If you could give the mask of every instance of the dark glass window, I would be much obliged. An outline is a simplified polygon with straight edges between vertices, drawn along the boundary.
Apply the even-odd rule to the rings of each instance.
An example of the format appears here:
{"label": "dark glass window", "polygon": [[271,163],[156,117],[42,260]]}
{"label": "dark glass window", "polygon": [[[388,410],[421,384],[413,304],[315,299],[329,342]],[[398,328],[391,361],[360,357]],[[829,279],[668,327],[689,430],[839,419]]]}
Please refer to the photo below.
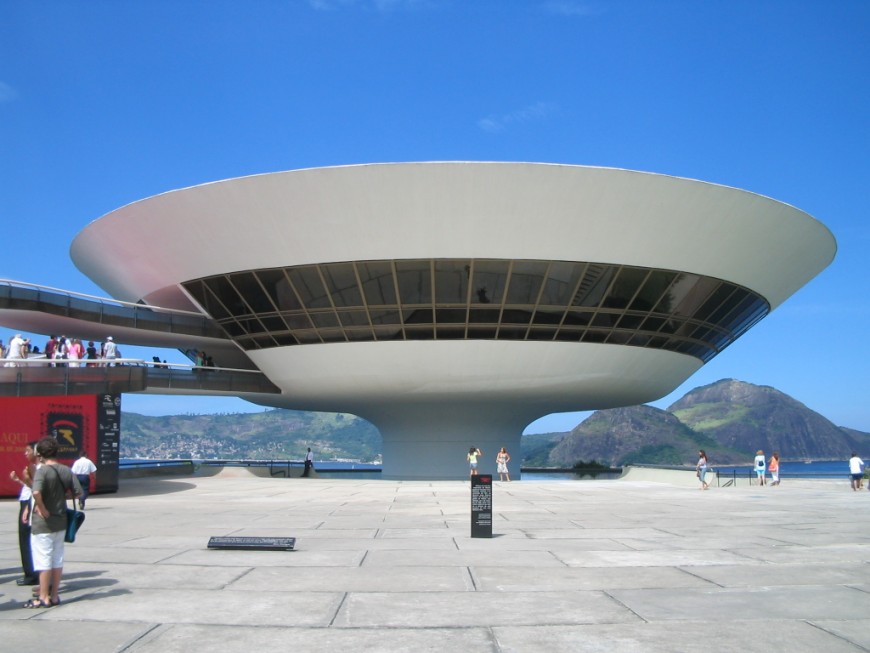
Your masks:
{"label": "dark glass window", "polygon": [[234,288],[225,277],[221,275],[204,280],[205,285],[214,297],[219,299],[221,304],[230,315],[238,316],[249,314],[250,310]]}
{"label": "dark glass window", "polygon": [[379,340],[401,340],[403,337],[402,329],[395,327],[374,327],[373,331],[376,339]]}
{"label": "dark glass window", "polygon": [[310,314],[310,317],[315,327],[319,328],[330,327],[335,327],[339,326],[338,318],[335,313],[330,311],[331,312],[315,312]]}
{"label": "dark glass window", "polygon": [[470,339],[481,339],[490,340],[496,338],[497,330],[495,326],[491,327],[469,326],[467,330],[467,337]]}
{"label": "dark glass window", "polygon": [[369,315],[372,323],[375,324],[401,324],[402,322],[399,311],[397,310],[379,310],[377,311],[370,311]]}
{"label": "dark glass window", "polygon": [[674,294],[672,300],[673,312],[679,315],[691,316],[696,314],[714,291],[719,287],[720,282],[714,279],[701,277],[694,275],[684,275],[682,282],[675,285],[673,290]]}
{"label": "dark glass window", "polygon": [[516,309],[510,308],[512,309],[505,309],[502,314],[501,320],[502,324],[530,324],[532,313],[528,310]]}
{"label": "dark glass window", "polygon": [[621,269],[612,284],[607,295],[603,301],[602,305],[608,308],[626,308],[638,292],[647,275],[647,270],[626,267]]}
{"label": "dark glass window", "polygon": [[205,281],[197,281],[186,285],[188,291],[206,312],[214,319],[219,321],[230,317],[230,313],[223,305],[218,298],[208,287]]}
{"label": "dark glass window", "polygon": [[539,303],[542,305],[563,307],[568,305],[574,293],[586,266],[580,263],[555,261],[550,263],[542,294]]}
{"label": "dark glass window", "polygon": [[595,307],[599,305],[606,292],[609,287],[616,270],[615,267],[597,264],[588,264],[586,268],[575,296],[572,302],[572,306],[585,307]]}
{"label": "dark glass window", "polygon": [[363,305],[362,296],[359,288],[353,266],[350,262],[345,264],[335,264],[321,267],[327,287],[331,295],[333,304],[337,307],[357,307]]}
{"label": "dark glass window", "polygon": [[288,330],[288,327],[281,317],[277,316],[261,316],[260,321],[265,329],[269,332],[275,332]]}
{"label": "dark glass window", "polygon": [[568,311],[565,316],[564,323],[566,325],[586,326],[591,322],[594,316],[594,312],[590,311]]}
{"label": "dark glass window", "polygon": [[661,299],[664,293],[669,287],[676,276],[675,273],[656,270],[652,270],[632,302],[629,308],[633,310],[646,311],[652,310]]}
{"label": "dark glass window", "polygon": [[536,304],[547,269],[547,263],[536,261],[516,261],[511,268],[506,300],[506,304]]}
{"label": "dark glass window", "polygon": [[438,326],[436,329],[436,339],[443,340],[456,340],[465,338],[465,327],[450,327]]}
{"label": "dark glass window", "polygon": [[770,307],[760,296],[744,288],[720,280],[682,272],[588,262],[519,260],[438,259],[341,262],[237,272],[185,282],[183,287],[242,348],[253,349],[331,342],[389,340],[490,339],[583,342],[663,349],[695,356],[706,362],[767,313]]}
{"label": "dark glass window", "polygon": [[493,304],[500,305],[503,300],[504,291],[507,284],[509,261],[495,261],[483,260],[472,262],[473,273],[471,302],[477,304]]}
{"label": "dark glass window", "polygon": [[302,330],[294,332],[294,334],[301,344],[316,344],[321,343],[320,336],[316,330]]}
{"label": "dark glass window", "polygon": [[440,304],[466,304],[468,300],[468,280],[470,276],[470,261],[436,260],[434,264],[435,276],[435,303]]}
{"label": "dark glass window", "polygon": [[395,283],[392,265],[389,261],[374,261],[372,262],[358,262],[356,266],[367,304],[371,306],[392,305],[397,304],[395,289]]}
{"label": "dark glass window", "polygon": [[469,310],[469,322],[473,324],[498,324],[500,317],[501,310],[497,308],[495,309],[473,309],[475,308]]}
{"label": "dark glass window", "polygon": [[701,318],[712,322],[717,323],[748,306],[753,305],[753,299],[748,291],[725,284],[722,287],[730,288],[732,291],[724,302],[714,311],[708,316]]}
{"label": "dark glass window", "polygon": [[373,340],[373,333],[372,329],[362,329],[353,328],[344,330],[349,341],[369,341]]}
{"label": "dark glass window", "polygon": [[535,313],[532,321],[536,324],[543,324],[556,325],[560,324],[564,315],[564,309],[558,310],[539,309]]}
{"label": "dark glass window", "polygon": [[699,310],[694,313],[693,317],[697,319],[706,320],[724,304],[729,298],[733,294],[735,287],[729,284],[719,284]]}
{"label": "dark glass window", "polygon": [[257,280],[253,273],[247,272],[233,274],[229,276],[230,281],[244,301],[253,313],[274,312],[276,309]]}
{"label": "dark glass window", "polygon": [[439,324],[466,324],[467,309],[453,309],[435,308],[435,321]]}
{"label": "dark glass window", "polygon": [[279,269],[259,270],[256,275],[265,291],[269,296],[273,304],[281,311],[296,310],[301,309],[302,306],[283,270]]}
{"label": "dark glass window", "polygon": [[342,311],[338,311],[338,316],[342,325],[346,327],[361,326],[368,326],[370,322],[368,315],[364,310],[346,310]]}
{"label": "dark glass window", "polygon": [[333,342],[345,342],[346,340],[345,331],[341,329],[319,329],[318,332],[321,338],[324,343]]}
{"label": "dark glass window", "polygon": [[309,329],[313,326],[307,314],[305,313],[285,313],[283,316],[286,323],[291,330],[304,329]]}
{"label": "dark glass window", "polygon": [[420,261],[396,261],[397,279],[401,304],[406,305],[428,304],[432,302],[431,289],[431,283],[430,260]]}
{"label": "dark glass window", "polygon": [[328,293],[324,287],[318,270],[316,266],[303,266],[295,268],[288,269],[288,275],[295,289],[305,308],[309,309],[326,308],[331,306]]}

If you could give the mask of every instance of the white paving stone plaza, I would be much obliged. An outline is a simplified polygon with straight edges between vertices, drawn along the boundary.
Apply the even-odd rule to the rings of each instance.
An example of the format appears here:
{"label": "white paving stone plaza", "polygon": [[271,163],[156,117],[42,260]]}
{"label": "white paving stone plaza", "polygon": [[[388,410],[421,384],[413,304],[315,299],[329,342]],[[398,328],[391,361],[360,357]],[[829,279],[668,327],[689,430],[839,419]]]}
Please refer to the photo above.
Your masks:
{"label": "white paving stone plaza", "polygon": [[[697,491],[693,475],[646,480],[525,481],[495,484],[493,538],[470,538],[470,490],[468,482],[261,478],[229,468],[216,476],[123,479],[118,494],[92,496],[78,543],[68,545],[61,606],[38,610],[21,609],[32,589],[14,584],[20,573],[16,533],[17,501],[0,501],[0,650],[23,651],[46,647],[66,653],[221,651],[227,653],[280,650],[311,651],[639,652],[722,651],[854,652],[870,650],[870,491],[852,492],[847,481],[784,481],[780,488],[743,486]],[[296,537],[295,551],[207,550],[211,535]]]}

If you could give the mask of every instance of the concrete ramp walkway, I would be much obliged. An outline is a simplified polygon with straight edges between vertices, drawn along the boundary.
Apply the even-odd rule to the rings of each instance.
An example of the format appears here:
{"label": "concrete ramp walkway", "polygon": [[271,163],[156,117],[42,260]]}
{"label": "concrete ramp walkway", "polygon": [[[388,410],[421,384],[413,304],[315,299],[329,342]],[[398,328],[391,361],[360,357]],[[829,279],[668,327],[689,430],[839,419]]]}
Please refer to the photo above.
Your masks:
{"label": "concrete ramp walkway", "polygon": [[[697,477],[695,470],[664,469],[660,468],[628,466],[624,470],[624,474],[617,480],[624,481],[646,481],[665,484],[682,487],[689,487],[700,488],[700,482]],[[715,481],[715,475],[708,472],[707,482]]]}

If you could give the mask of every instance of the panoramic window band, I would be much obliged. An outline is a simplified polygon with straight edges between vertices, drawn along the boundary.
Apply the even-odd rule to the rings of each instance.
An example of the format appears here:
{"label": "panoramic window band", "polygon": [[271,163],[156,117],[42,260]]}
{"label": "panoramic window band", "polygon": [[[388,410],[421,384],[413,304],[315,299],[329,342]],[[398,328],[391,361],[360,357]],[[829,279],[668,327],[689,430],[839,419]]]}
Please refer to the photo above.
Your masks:
{"label": "panoramic window band", "polygon": [[297,345],[360,341],[478,339],[585,342],[655,348],[692,355],[707,362],[770,311],[764,298],[746,288],[717,279],[678,271],[589,262],[491,259],[415,259],[338,262],[244,271],[195,279],[182,285],[242,349],[251,350]]}

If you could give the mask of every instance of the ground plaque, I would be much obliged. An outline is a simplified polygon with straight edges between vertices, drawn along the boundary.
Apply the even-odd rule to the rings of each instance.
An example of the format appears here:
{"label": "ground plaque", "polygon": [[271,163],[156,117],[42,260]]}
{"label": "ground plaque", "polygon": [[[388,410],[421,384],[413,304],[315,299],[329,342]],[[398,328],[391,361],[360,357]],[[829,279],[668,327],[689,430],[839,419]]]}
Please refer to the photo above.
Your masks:
{"label": "ground plaque", "polygon": [[279,550],[286,551],[293,550],[295,545],[295,538],[289,537],[211,537],[206,548],[214,549],[255,550]]}
{"label": "ground plaque", "polygon": [[471,538],[492,538],[492,475],[479,475],[471,475]]}

